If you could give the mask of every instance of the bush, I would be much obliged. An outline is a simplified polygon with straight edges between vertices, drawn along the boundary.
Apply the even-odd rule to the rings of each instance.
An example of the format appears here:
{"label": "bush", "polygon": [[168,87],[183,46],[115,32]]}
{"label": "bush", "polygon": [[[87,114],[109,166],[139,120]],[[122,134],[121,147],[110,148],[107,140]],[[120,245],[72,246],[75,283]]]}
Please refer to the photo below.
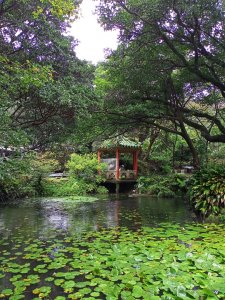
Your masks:
{"label": "bush", "polygon": [[12,157],[7,160],[1,161],[0,172],[0,176],[1,200],[11,199],[23,197],[28,196],[33,196],[35,193],[35,189],[33,185],[32,176],[31,157],[28,155],[22,158],[20,157]]}
{"label": "bush", "polygon": [[140,193],[145,193],[153,195],[160,197],[172,197],[178,194],[183,194],[186,190],[186,181],[187,179],[185,175],[181,174],[172,174],[168,175],[154,175],[146,177],[144,176],[139,177],[137,187]]}
{"label": "bush", "polygon": [[95,154],[86,154],[82,155],[74,153],[73,153],[70,158],[70,159],[67,164],[67,168],[69,169],[69,175],[74,178],[81,179],[86,182],[94,182],[99,183],[103,181],[103,178],[100,172],[106,168],[105,164],[99,164],[98,162],[97,155]]}
{"label": "bush", "polygon": [[79,181],[69,178],[46,178],[43,182],[44,197],[45,196],[59,196],[57,197],[65,196],[82,195],[87,194],[90,190],[91,192],[93,188],[92,186],[88,186],[85,184],[83,184]]}
{"label": "bush", "polygon": [[63,178],[45,178],[42,183],[43,189],[43,195],[46,196],[68,196],[73,194],[70,187],[68,187],[67,179]]}
{"label": "bush", "polygon": [[194,174],[191,180],[190,191],[190,199],[191,203],[195,210],[205,217],[209,216],[211,214],[215,214],[215,215],[219,214],[221,210],[225,205],[225,166],[224,165],[220,166],[216,166],[204,168]]}
{"label": "bush", "polygon": [[89,193],[106,193],[106,189],[99,184],[103,181],[103,178],[99,172],[105,168],[104,164],[99,165],[98,163],[97,156],[93,154],[80,155],[76,154],[71,155],[71,158],[67,165],[69,169],[69,178],[48,178],[47,175],[51,172],[56,170],[59,168],[59,164],[57,160],[51,157],[50,151],[42,154],[30,153],[23,156],[25,157],[11,157],[7,160],[1,162],[0,175],[0,200],[5,200],[7,199],[29,197],[42,195],[47,196],[60,196],[83,195]]}
{"label": "bush", "polygon": [[82,155],[76,154],[72,154],[70,159],[67,165],[69,174],[69,178],[54,179],[46,178],[43,183],[44,195],[47,196],[64,196],[79,195],[83,195],[91,193],[98,193],[105,194],[107,191],[107,189],[99,185],[104,179],[102,175],[101,176],[101,171],[105,168],[105,164],[101,164],[99,165],[97,157],[95,154],[88,154]]}
{"label": "bush", "polygon": [[98,187],[96,192],[98,193],[96,194],[107,194],[108,192],[107,188],[103,186],[100,186]]}
{"label": "bush", "polygon": [[50,152],[43,152],[45,153],[36,154],[31,161],[32,173],[32,184],[35,190],[35,195],[39,196],[44,194],[44,190],[43,183],[44,179],[49,173],[53,172],[59,168],[59,163],[56,159],[52,158],[52,153]]}

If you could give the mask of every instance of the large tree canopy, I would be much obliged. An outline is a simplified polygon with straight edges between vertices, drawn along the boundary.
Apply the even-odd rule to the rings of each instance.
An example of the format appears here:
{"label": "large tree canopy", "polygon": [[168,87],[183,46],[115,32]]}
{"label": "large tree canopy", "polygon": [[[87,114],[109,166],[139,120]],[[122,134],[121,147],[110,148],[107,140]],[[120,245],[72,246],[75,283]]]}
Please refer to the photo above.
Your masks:
{"label": "large tree canopy", "polygon": [[[58,1],[52,0],[37,0],[33,1],[25,0],[21,1],[13,0],[8,1],[4,0],[0,4],[0,56],[1,68],[0,73],[1,115],[8,120],[7,124],[12,132],[22,128],[28,133],[34,144],[45,143],[59,137],[59,133],[64,135],[74,129],[77,114],[87,114],[95,99],[92,84],[94,67],[78,59],[75,53],[75,47],[77,43],[73,38],[67,35],[68,24],[75,18],[79,1],[73,0],[62,0]],[[5,144],[5,139],[0,142]],[[1,130],[5,132],[5,127]]]}
{"label": "large tree canopy", "polygon": [[101,0],[99,7],[100,20],[106,29],[119,29],[120,46],[111,56],[105,66],[104,77],[108,77],[111,82],[111,87],[107,96],[106,108],[112,115],[117,116],[114,121],[118,123],[118,114],[121,123],[132,126],[136,125],[156,126],[162,129],[181,135],[191,147],[193,146],[187,131],[188,127],[192,127],[204,137],[208,142],[225,142],[224,108],[225,86],[225,70],[224,66],[225,52],[225,40],[224,36],[225,28],[224,2],[215,0],[211,1],[199,0],[195,1],[183,0],[168,1],[162,0],[147,1],[119,0],[106,1]]}

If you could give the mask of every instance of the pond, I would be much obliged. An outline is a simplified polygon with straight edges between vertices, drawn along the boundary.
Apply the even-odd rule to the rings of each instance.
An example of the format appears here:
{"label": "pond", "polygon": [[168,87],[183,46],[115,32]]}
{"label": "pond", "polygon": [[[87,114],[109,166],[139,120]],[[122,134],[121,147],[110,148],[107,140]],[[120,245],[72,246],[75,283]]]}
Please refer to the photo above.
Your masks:
{"label": "pond", "polygon": [[90,197],[73,199],[69,198],[60,199],[56,198],[28,199],[19,202],[5,203],[0,204],[0,299],[62,299],[105,299],[109,300],[124,299],[225,299],[225,269],[224,265],[225,257],[225,251],[224,224],[198,224],[188,206],[182,198],[172,199],[164,199],[152,198],[148,196],[130,197],[126,195],[112,195],[99,198]]}

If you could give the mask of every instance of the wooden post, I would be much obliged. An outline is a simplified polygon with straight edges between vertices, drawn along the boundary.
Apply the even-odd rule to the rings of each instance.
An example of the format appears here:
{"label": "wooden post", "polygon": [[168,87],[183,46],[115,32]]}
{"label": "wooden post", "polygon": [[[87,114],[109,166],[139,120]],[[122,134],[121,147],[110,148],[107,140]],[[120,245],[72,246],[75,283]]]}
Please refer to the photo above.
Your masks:
{"label": "wooden post", "polygon": [[102,151],[98,150],[98,160],[99,164],[101,160],[101,152]]}
{"label": "wooden post", "polygon": [[118,148],[116,150],[116,180],[119,180],[120,175],[119,164],[120,156],[120,152]]}
{"label": "wooden post", "polygon": [[116,193],[118,196],[120,189],[120,183],[116,183]]}

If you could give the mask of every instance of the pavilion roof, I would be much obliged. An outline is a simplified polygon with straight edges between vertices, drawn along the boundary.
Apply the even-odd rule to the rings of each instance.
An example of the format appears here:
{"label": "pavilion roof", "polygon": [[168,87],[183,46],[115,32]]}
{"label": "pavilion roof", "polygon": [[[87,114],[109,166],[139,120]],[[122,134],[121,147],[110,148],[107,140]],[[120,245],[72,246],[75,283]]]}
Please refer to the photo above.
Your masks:
{"label": "pavilion roof", "polygon": [[132,151],[140,149],[140,143],[135,141],[133,141],[125,137],[116,137],[118,138],[109,139],[105,140],[100,146],[99,144],[98,150],[108,151],[111,150],[118,149],[118,148],[122,150]]}

